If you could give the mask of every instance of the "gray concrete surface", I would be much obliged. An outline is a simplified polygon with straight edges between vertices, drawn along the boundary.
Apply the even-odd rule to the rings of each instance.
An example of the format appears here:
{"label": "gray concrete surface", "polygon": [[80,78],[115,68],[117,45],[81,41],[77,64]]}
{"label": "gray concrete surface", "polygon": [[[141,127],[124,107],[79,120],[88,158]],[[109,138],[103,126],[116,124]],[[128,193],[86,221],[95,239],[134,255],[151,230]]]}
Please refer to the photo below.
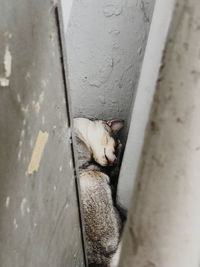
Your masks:
{"label": "gray concrete surface", "polygon": [[175,11],[166,44],[163,60],[163,65],[157,85],[145,141],[136,184],[123,245],[120,267],[195,267],[199,267],[200,251],[200,181],[199,177],[200,169],[200,104],[200,51],[198,45],[200,41],[200,0],[190,0],[186,1],[178,0],[169,2],[176,2]]}
{"label": "gray concrete surface", "polygon": [[75,117],[82,116],[92,118],[108,119],[117,118],[124,119],[126,123],[122,136],[124,142],[127,135],[130,116],[130,111],[136,90],[141,66],[145,49],[154,6],[154,1],[150,0],[141,1],[133,0],[119,0],[115,1],[111,0],[102,0],[70,1],[62,0],[63,9],[64,13],[65,33],[67,47],[68,68],[69,86],[72,98],[72,109]]}
{"label": "gray concrete surface", "polygon": [[155,5],[153,17],[146,49],[142,67],[137,91],[134,105],[132,110],[130,127],[124,155],[119,178],[117,197],[118,204],[122,207],[127,210],[130,204],[139,162],[143,145],[146,127],[148,122],[150,111],[155,89],[156,82],[158,78],[159,71],[168,30],[173,10],[172,1],[165,1],[157,0]]}
{"label": "gray concrete surface", "polygon": [[0,133],[0,257],[0,267],[29,267],[84,266],[78,207],[71,147],[70,136],[70,124],[67,114],[65,98],[65,88],[63,81],[62,65],[60,59],[61,53],[58,41],[58,29],[55,15],[54,2],[48,0],[22,1],[1,0],[0,19]]}

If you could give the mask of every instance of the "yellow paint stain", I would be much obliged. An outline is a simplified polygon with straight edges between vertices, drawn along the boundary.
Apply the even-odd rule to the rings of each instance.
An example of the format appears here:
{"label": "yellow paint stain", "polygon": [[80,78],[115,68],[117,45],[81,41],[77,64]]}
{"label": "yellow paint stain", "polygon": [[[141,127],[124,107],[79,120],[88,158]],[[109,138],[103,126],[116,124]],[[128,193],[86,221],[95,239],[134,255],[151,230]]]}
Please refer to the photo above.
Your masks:
{"label": "yellow paint stain", "polygon": [[38,134],[36,142],[32,153],[31,160],[28,167],[27,172],[27,174],[31,174],[35,171],[37,171],[40,165],[41,158],[45,147],[48,140],[48,138],[49,134],[47,132],[43,132],[40,130]]}

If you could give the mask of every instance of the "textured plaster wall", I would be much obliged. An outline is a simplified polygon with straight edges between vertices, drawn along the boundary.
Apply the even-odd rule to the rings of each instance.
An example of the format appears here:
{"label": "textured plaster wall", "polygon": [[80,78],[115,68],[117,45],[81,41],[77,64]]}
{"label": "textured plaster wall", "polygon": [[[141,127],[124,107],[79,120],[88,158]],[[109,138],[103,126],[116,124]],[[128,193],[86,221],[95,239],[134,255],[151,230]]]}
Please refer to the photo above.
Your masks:
{"label": "textured plaster wall", "polygon": [[78,0],[70,1],[62,0],[65,16],[65,31],[68,67],[68,88],[71,92],[73,116],[84,116],[92,118],[101,118],[105,119],[116,118],[120,118],[126,120],[126,126],[123,133],[124,140],[127,134],[128,122],[130,109],[135,93],[149,30],[154,5],[154,1],[150,0],[141,1],[135,0],[90,0],[80,1]]}

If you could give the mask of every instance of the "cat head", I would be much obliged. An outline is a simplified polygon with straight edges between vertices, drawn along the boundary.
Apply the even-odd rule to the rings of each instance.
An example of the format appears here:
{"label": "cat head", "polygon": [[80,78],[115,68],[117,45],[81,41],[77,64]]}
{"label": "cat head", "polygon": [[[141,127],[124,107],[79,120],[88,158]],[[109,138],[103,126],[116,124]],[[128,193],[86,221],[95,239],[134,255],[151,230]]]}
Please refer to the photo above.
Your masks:
{"label": "cat head", "polygon": [[90,120],[86,118],[74,118],[74,126],[76,134],[85,144],[90,152],[92,157],[96,162],[102,166],[110,166],[117,163],[117,158],[115,154],[118,144],[115,139],[117,134],[124,124],[123,120],[112,120],[108,121],[98,120]]}
{"label": "cat head", "polygon": [[113,120],[109,121],[95,120],[96,121],[91,121],[92,125],[89,126],[91,126],[88,130],[88,139],[94,160],[102,166],[111,166],[117,163],[116,151],[117,147],[117,143],[115,139],[117,134],[122,127],[123,127],[124,123],[122,120]]}

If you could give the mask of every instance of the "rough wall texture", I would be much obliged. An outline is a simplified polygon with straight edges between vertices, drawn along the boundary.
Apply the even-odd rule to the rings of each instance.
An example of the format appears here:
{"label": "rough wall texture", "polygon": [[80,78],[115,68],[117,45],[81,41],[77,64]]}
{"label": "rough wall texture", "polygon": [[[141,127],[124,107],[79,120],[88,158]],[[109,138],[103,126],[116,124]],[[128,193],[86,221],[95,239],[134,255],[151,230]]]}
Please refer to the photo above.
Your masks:
{"label": "rough wall texture", "polygon": [[[69,81],[69,87],[71,91],[73,112],[74,116],[84,116],[92,118],[101,118],[105,119],[116,118],[124,119],[127,123],[131,106],[137,85],[139,74],[147,39],[154,5],[154,1],[150,0],[141,1],[135,0],[92,0],[78,1],[79,0],[70,1],[68,5],[64,0],[62,1],[66,14],[65,28],[66,36],[68,65]],[[126,137],[127,131],[127,126],[122,136]],[[71,12],[69,14],[69,8],[71,8]]]}
{"label": "rough wall texture", "polygon": [[54,6],[51,0],[41,0],[30,1],[22,0],[18,2],[10,0],[6,1],[0,0],[0,118],[0,260],[0,267],[45,267],[84,266],[78,207],[71,147],[69,122],[67,114],[63,78],[57,21]]}
{"label": "rough wall texture", "polygon": [[199,47],[200,39],[200,5],[199,0],[190,0],[186,1],[178,0],[177,3],[163,60],[163,65],[154,100],[152,113],[146,138],[138,177],[138,181],[127,226],[120,266],[149,267],[199,267],[200,259],[200,211],[199,207],[200,199],[200,181],[199,177],[200,169],[200,104],[200,51]]}

